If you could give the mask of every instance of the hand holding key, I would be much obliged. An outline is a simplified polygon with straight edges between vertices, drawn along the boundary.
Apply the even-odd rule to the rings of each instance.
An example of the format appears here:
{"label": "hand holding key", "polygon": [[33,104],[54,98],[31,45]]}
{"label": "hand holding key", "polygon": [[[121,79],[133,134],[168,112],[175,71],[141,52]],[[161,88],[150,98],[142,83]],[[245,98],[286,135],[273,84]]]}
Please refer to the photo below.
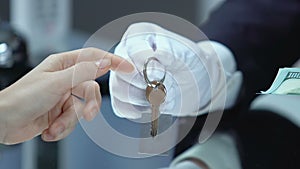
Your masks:
{"label": "hand holding key", "polygon": [[[159,113],[166,114],[170,114],[176,116],[194,116],[199,115],[199,111],[207,107],[212,96],[211,90],[213,89],[217,92],[220,88],[224,88],[224,83],[220,80],[222,72],[218,58],[214,55],[204,53],[202,49],[194,42],[184,37],[169,31],[152,23],[138,23],[132,25],[127,29],[115,50],[115,54],[121,56],[135,65],[135,71],[130,74],[119,73],[111,72],[110,77],[110,90],[112,106],[115,114],[120,117],[132,119],[136,119],[141,117],[143,113],[148,113],[153,112],[153,108],[159,107]],[[146,90],[156,91],[152,81],[159,81],[166,73],[163,84],[167,93],[161,104],[157,103],[153,107],[152,99],[153,95],[145,97]],[[153,69],[149,69],[147,73],[149,82],[145,82],[143,71],[145,62],[151,57],[155,57],[160,63],[154,62],[150,64]],[[159,67],[161,65],[165,66],[165,71]],[[207,72],[213,72],[212,76]],[[153,119],[157,115],[153,113]],[[153,123],[155,129],[155,120]]]}

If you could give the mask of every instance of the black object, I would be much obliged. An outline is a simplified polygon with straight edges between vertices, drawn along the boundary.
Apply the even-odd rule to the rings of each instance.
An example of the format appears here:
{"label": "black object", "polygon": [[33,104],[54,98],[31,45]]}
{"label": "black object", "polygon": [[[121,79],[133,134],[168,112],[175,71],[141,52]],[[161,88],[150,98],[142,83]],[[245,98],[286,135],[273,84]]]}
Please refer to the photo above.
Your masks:
{"label": "black object", "polygon": [[23,65],[27,64],[28,58],[26,44],[24,39],[15,31],[13,29],[9,24],[4,22],[0,22],[0,67],[1,69],[6,68],[11,68],[15,66]]}
{"label": "black object", "polygon": [[[236,127],[236,131],[238,138],[238,143],[240,147],[240,156],[242,163],[244,169],[280,169],[284,168],[289,169],[293,169],[300,168],[299,157],[300,153],[299,144],[300,140],[300,136],[299,127],[293,123],[289,120],[281,116],[274,112],[258,110],[254,111],[251,111],[242,113],[239,119]],[[295,113],[299,113],[296,110]]]}
{"label": "black object", "polygon": [[31,69],[28,64],[28,57],[26,43],[24,39],[15,31],[13,29],[8,23],[4,22],[0,22],[0,90],[8,86],[14,82],[25,74]]}

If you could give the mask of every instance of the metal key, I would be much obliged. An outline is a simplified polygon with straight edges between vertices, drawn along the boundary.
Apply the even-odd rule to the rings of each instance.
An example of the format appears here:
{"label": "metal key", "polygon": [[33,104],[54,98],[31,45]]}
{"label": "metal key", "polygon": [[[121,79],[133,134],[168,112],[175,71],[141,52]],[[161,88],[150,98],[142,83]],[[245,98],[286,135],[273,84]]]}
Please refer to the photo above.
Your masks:
{"label": "metal key", "polygon": [[150,133],[152,137],[155,137],[157,135],[158,127],[158,120],[160,113],[159,108],[161,104],[165,101],[166,93],[166,89],[162,82],[154,81],[150,81],[152,82],[148,83],[146,90],[146,97],[147,99],[151,105],[151,131]]}

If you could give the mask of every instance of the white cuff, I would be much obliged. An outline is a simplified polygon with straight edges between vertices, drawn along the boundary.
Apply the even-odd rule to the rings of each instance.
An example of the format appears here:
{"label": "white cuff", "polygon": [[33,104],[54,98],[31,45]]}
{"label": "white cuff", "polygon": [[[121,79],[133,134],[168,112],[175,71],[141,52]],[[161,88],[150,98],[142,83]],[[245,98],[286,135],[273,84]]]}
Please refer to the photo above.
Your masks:
{"label": "white cuff", "polygon": [[186,151],[182,154],[175,158],[171,165],[172,166],[173,166],[187,159],[192,158],[198,159],[204,162],[211,169],[223,169],[227,168],[234,169],[241,169],[241,165],[238,152],[236,146],[235,142],[233,138],[227,134],[223,133],[215,133],[211,138],[204,143],[195,145],[191,148]]}
{"label": "white cuff", "polygon": [[251,104],[251,110],[266,110],[271,111],[289,120],[293,123],[299,127],[300,127],[300,114],[299,112],[300,108],[299,99],[300,101],[300,96],[298,95],[275,95],[271,94],[273,95],[262,95],[256,98]]}
{"label": "white cuff", "polygon": [[190,161],[186,160],[187,161],[183,161],[175,165],[171,166],[167,168],[160,168],[163,169],[203,169],[194,163]]}

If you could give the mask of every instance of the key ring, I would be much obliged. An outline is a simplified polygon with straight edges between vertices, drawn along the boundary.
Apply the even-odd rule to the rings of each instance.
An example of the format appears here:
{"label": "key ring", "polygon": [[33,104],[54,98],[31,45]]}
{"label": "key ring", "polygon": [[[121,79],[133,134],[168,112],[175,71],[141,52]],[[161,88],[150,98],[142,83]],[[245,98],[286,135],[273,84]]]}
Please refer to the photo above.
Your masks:
{"label": "key ring", "polygon": [[[144,77],[145,80],[147,84],[151,86],[152,84],[148,77],[147,71],[148,63],[153,60],[154,61],[156,61],[162,65],[163,65],[156,57],[152,57],[148,58],[144,65],[143,73]],[[166,67],[164,66],[164,76],[157,82],[162,83],[163,83],[165,79],[166,75]]]}

